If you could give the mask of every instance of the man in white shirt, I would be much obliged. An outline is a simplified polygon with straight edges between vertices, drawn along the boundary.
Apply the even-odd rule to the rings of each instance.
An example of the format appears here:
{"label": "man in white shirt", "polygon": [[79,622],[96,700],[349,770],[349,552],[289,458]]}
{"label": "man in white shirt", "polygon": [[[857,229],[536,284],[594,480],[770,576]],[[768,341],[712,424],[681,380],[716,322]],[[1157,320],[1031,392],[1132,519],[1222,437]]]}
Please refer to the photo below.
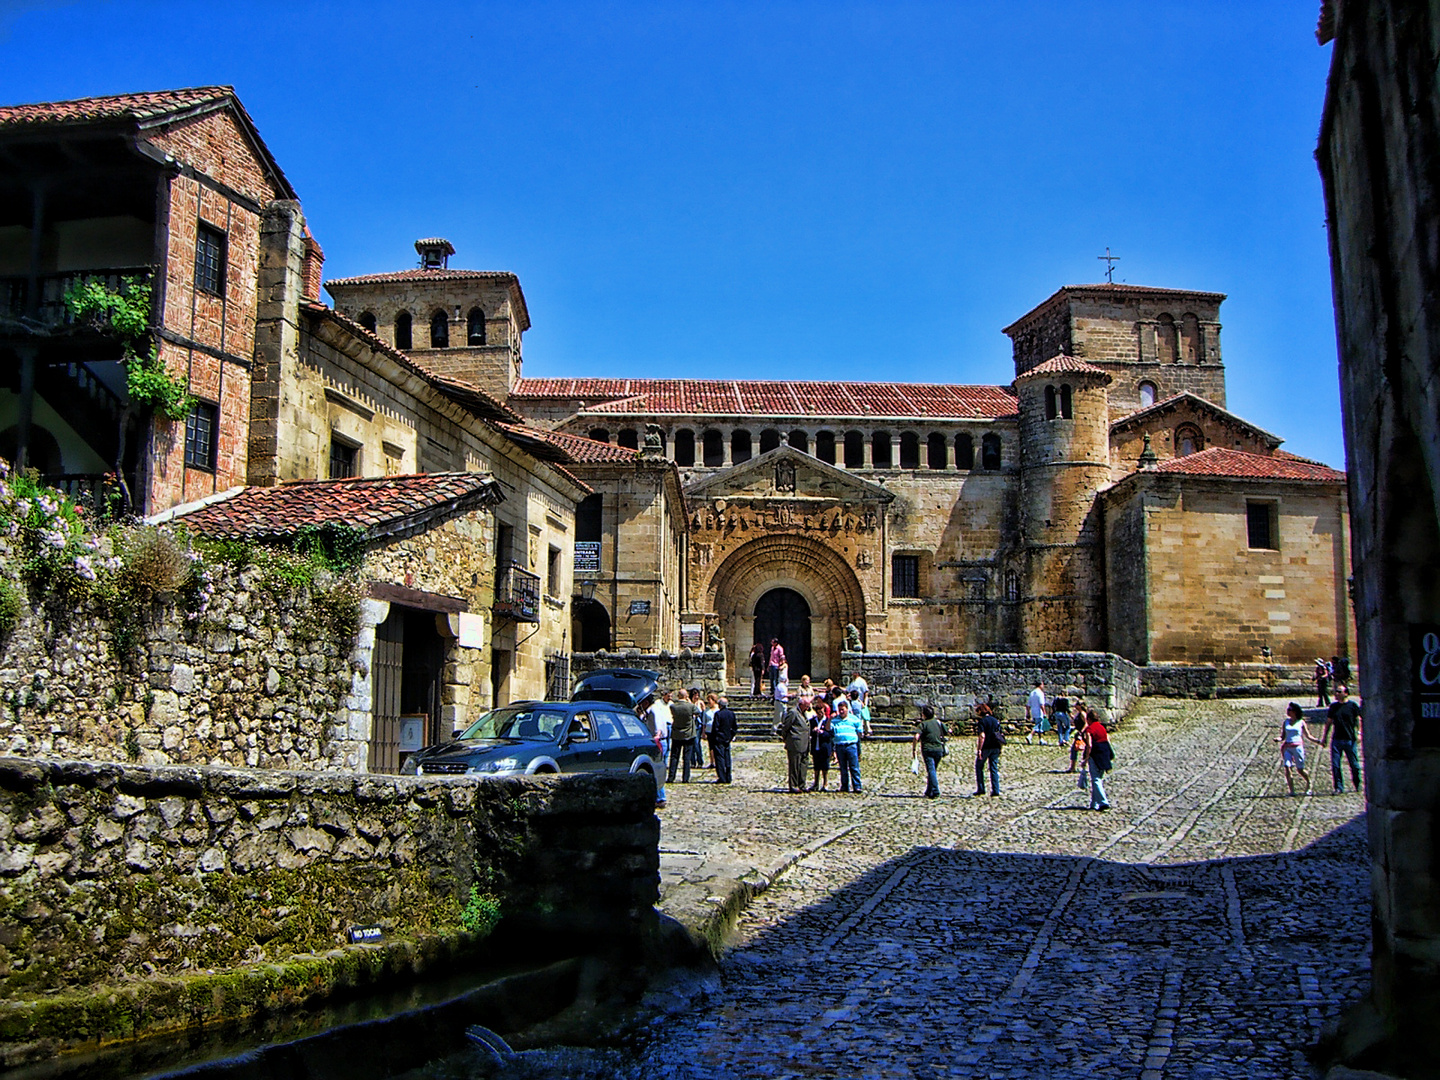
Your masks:
{"label": "man in white shirt", "polygon": [[1037,681],[1027,700],[1027,709],[1031,722],[1031,730],[1027,735],[1026,741],[1029,745],[1033,734],[1042,734],[1048,728],[1046,700],[1042,681]]}
{"label": "man in white shirt", "polygon": [[658,808],[666,805],[665,775],[670,746],[670,733],[672,722],[672,716],[669,704],[671,697],[671,691],[667,690],[655,699],[645,714],[647,724],[655,735],[658,743],[656,774],[657,795],[655,800]]}
{"label": "man in white shirt", "polygon": [[852,674],[852,678],[850,682],[846,687],[846,692],[853,692],[858,691],[860,695],[860,701],[868,705],[868,684],[864,678],[857,672]]}

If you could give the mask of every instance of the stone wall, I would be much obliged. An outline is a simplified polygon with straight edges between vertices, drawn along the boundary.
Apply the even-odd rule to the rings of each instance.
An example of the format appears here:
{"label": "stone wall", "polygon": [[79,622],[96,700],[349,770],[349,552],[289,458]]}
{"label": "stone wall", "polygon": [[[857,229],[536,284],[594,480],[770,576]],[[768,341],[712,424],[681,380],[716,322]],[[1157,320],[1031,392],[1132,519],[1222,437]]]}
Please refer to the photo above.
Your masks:
{"label": "stone wall", "polygon": [[[0,759],[0,1064],[13,1064],[67,1043],[131,1037],[316,1000],[339,988],[389,979],[467,942],[460,918],[473,884],[498,900],[502,929],[493,948],[522,939],[527,959],[601,952],[638,964],[655,938],[658,888],[658,823],[653,812],[653,785],[644,777],[593,775],[548,779],[446,780]],[[399,953],[346,944],[349,927],[378,924],[391,947],[412,943]]]}
{"label": "stone wall", "polygon": [[977,653],[887,654],[843,653],[844,672],[863,674],[871,690],[872,711],[880,715],[913,718],[920,705],[931,704],[942,719],[970,719],[974,702],[994,696],[998,715],[1013,727],[1025,725],[1025,702],[1037,679],[1044,682],[1047,695],[1081,699],[1107,722],[1122,719],[1141,692],[1140,672],[1131,662],[1109,653],[1087,652],[1024,654]]}
{"label": "stone wall", "polygon": [[124,627],[135,639],[127,644],[92,596],[58,619],[52,612],[27,610],[0,645],[0,753],[45,757],[135,761],[146,764],[188,763],[280,768],[364,769],[369,731],[369,677],[349,646],[337,645],[315,591],[282,587],[257,566],[238,570],[216,566],[216,591],[204,616],[192,619],[172,601],[155,601],[144,624]]}
{"label": "stone wall", "polygon": [[699,687],[704,692],[714,691],[721,694],[726,688],[724,653],[718,652],[693,653],[686,650],[677,655],[666,653],[642,653],[627,650],[622,652],[576,653],[571,658],[572,680],[592,671],[604,668],[627,667],[653,670],[661,674],[660,684],[662,689]]}

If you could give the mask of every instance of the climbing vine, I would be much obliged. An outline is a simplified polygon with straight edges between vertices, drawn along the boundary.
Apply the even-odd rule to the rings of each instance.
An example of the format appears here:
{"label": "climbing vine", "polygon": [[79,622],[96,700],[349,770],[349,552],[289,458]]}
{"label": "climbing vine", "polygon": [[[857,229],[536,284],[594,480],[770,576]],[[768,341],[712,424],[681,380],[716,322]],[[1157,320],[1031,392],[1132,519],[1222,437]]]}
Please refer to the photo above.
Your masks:
{"label": "climbing vine", "polygon": [[169,373],[160,360],[151,330],[152,290],[148,282],[132,277],[122,278],[118,290],[97,279],[79,280],[65,293],[64,302],[74,318],[118,339],[121,345],[130,402],[153,409],[172,421],[183,420],[195,407],[196,399],[188,393],[185,382]]}

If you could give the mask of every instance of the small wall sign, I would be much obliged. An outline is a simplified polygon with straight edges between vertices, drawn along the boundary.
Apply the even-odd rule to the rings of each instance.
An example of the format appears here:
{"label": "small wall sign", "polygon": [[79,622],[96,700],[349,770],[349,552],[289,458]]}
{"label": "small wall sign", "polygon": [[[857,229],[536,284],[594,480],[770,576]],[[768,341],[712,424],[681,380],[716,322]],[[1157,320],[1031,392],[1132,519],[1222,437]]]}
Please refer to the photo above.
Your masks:
{"label": "small wall sign", "polygon": [[398,750],[402,753],[414,752],[423,748],[425,741],[425,734],[429,719],[428,715],[422,714],[411,716],[401,716],[399,727],[399,741]]}
{"label": "small wall sign", "polygon": [[647,616],[651,614],[651,602],[648,600],[632,600],[629,604],[628,612],[630,616],[641,615]]}
{"label": "small wall sign", "polygon": [[684,648],[699,649],[703,644],[703,624],[697,623],[682,623],[680,630],[680,646]]}
{"label": "small wall sign", "polygon": [[1440,624],[1411,624],[1409,628],[1413,710],[1412,743],[1413,747],[1429,747],[1440,746]]}
{"label": "small wall sign", "polygon": [[349,942],[353,944],[364,943],[377,943],[383,939],[383,931],[381,926],[377,924],[350,927],[347,932]]}

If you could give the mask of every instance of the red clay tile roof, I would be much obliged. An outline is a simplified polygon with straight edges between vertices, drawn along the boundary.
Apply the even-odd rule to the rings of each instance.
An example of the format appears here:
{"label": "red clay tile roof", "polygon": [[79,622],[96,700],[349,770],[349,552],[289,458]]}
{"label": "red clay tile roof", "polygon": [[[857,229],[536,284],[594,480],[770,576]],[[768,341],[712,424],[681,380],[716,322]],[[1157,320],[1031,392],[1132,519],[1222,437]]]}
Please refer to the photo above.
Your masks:
{"label": "red clay tile roof", "polygon": [[57,126],[129,122],[144,130],[164,125],[168,121],[186,114],[208,112],[227,107],[233,108],[242,128],[252,140],[262,166],[284,198],[299,198],[261,137],[253,121],[230,86],[215,85],[157,91],[91,97],[66,101],[0,106],[0,132]]}
{"label": "red clay tile roof", "polygon": [[520,379],[510,397],[519,405],[528,400],[556,399],[585,401],[585,414],[695,415],[699,414],[857,418],[906,417],[1003,419],[1017,414],[1017,398],[1005,387],[976,385],[836,382],[567,378]]}
{"label": "red clay tile roof", "polygon": [[277,539],[293,535],[300,527],[341,524],[365,528],[372,539],[415,531],[438,518],[444,519],[504,500],[500,487],[489,475],[454,472],[353,479],[294,481],[274,487],[246,487],[229,498],[202,506],[179,519],[204,536],[256,540]]}
{"label": "red clay tile roof", "polygon": [[91,123],[113,120],[145,121],[233,98],[235,90],[228,86],[208,86],[172,90],[93,97],[65,101],[5,106],[0,106],[0,127],[76,123]]}
{"label": "red clay tile roof", "polygon": [[405,270],[331,279],[325,284],[343,286],[352,284],[397,283],[419,281],[445,281],[482,279],[493,280],[506,280],[518,283],[518,278],[513,272],[497,271],[480,271],[459,269],[414,267]]}
{"label": "red clay tile roof", "polygon": [[1028,370],[1017,377],[1061,375],[1079,374],[1103,377],[1107,382],[1112,381],[1110,374],[1102,369],[1088,363],[1081,359],[1065,354],[1059,354]]}
{"label": "red clay tile roof", "polygon": [[497,423],[495,426],[525,444],[542,443],[561,454],[559,460],[581,464],[623,462],[633,462],[638,456],[638,451],[572,434],[520,425]]}
{"label": "red clay tile roof", "polygon": [[1322,464],[1305,461],[1291,456],[1270,456],[1253,454],[1221,447],[1213,447],[1190,455],[1164,460],[1152,471],[1164,474],[1322,482],[1344,482],[1345,474]]}

